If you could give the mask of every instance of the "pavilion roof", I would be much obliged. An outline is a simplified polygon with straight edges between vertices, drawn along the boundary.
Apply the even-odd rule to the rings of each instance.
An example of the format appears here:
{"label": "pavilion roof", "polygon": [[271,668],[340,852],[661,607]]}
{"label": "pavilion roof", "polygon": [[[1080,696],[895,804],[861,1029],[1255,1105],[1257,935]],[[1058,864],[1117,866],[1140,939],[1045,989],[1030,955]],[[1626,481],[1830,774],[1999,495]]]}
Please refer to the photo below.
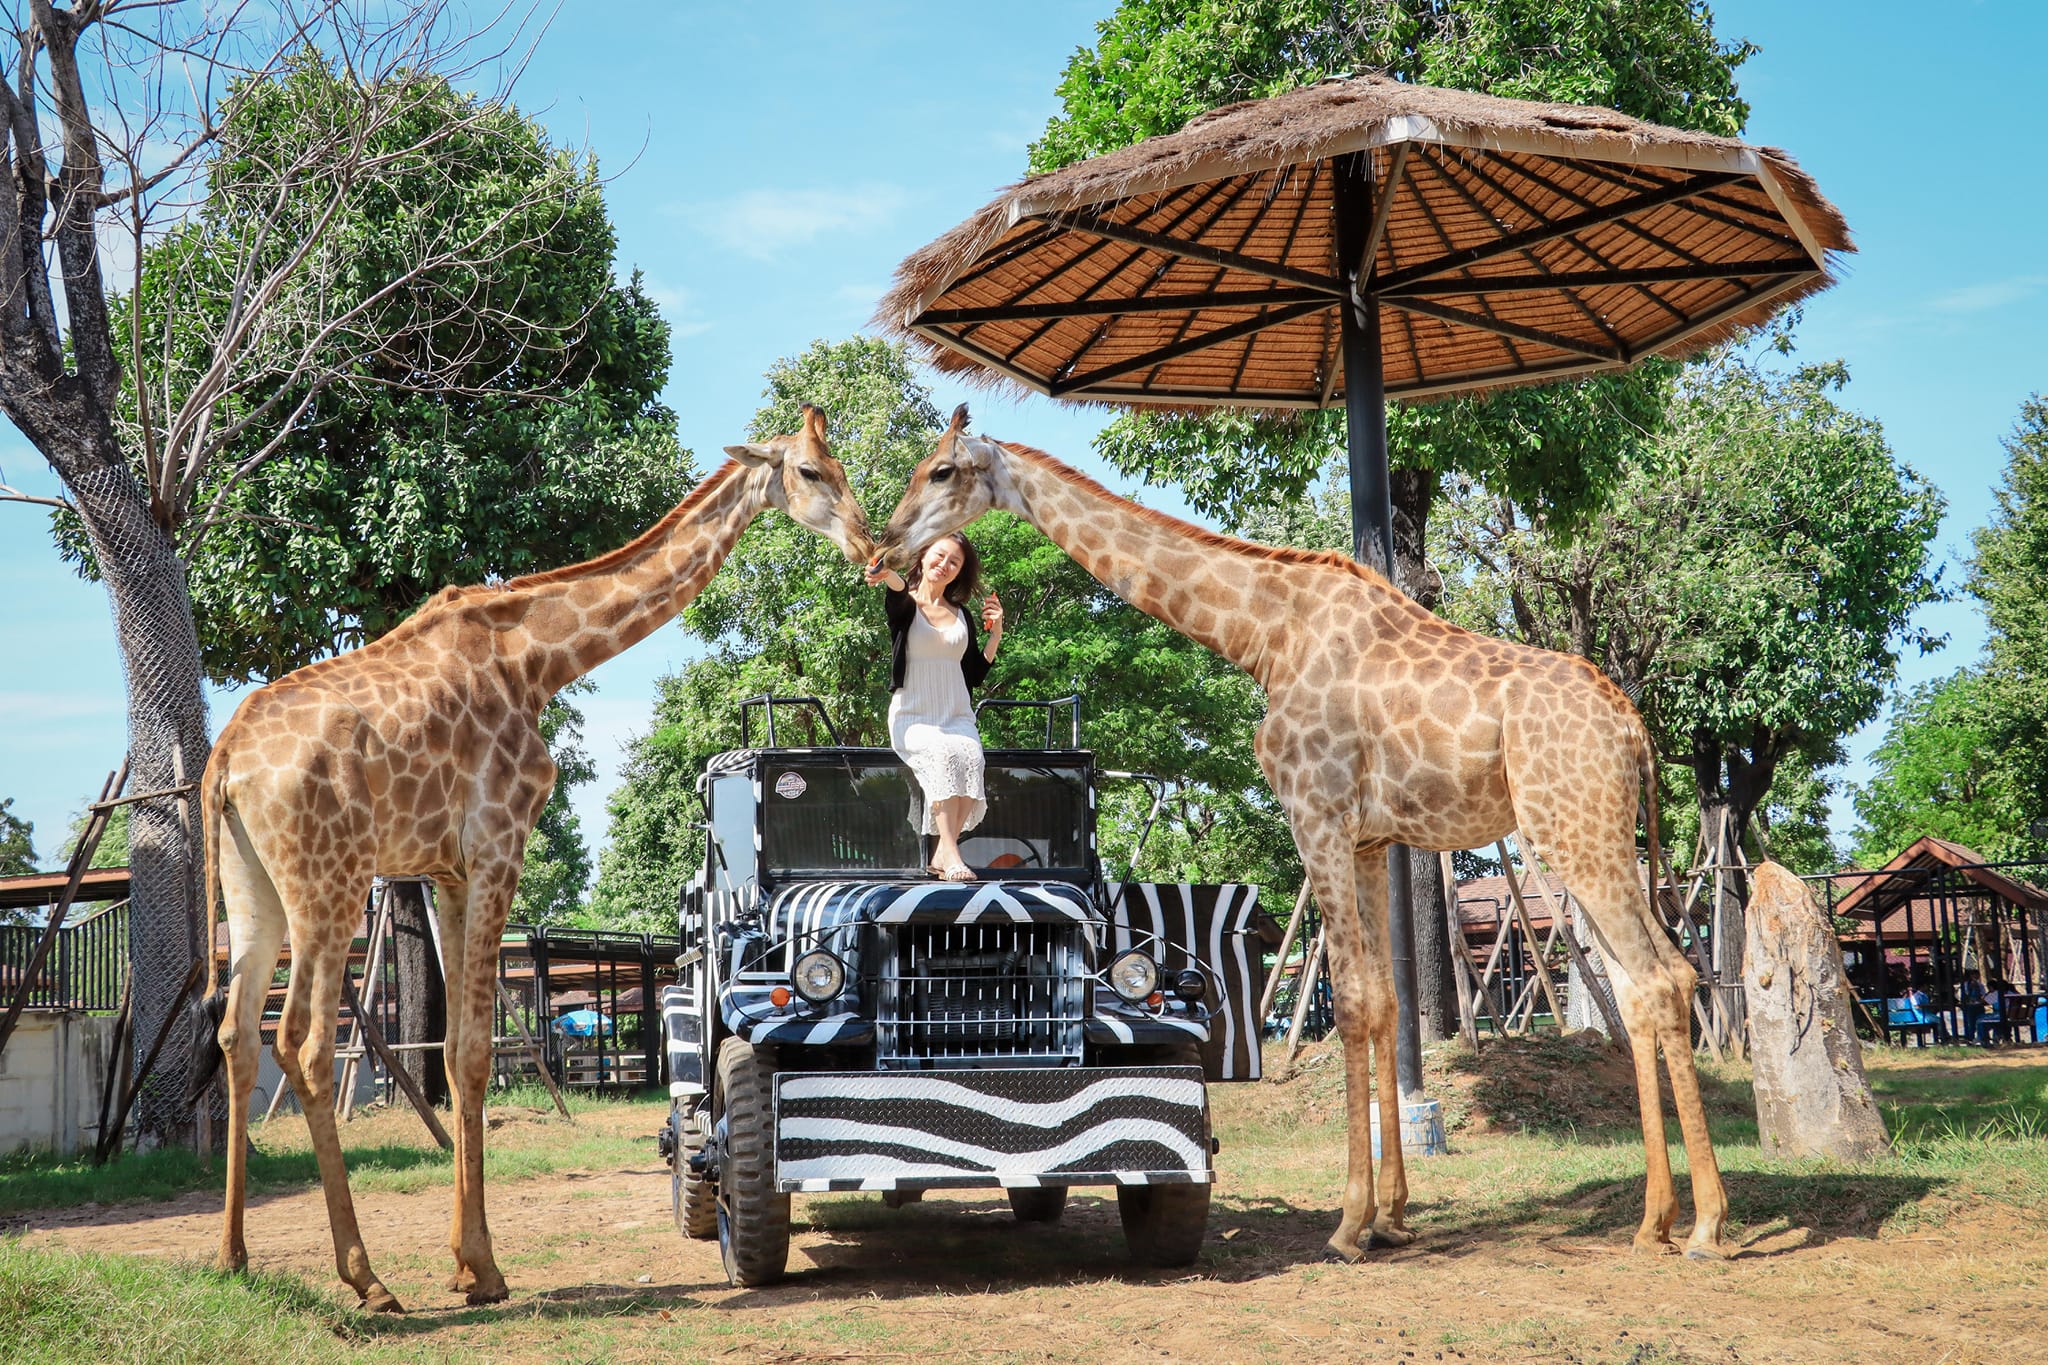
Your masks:
{"label": "pavilion roof", "polygon": [[1926,894],[1932,873],[1950,869],[2005,903],[2020,906],[2036,914],[2048,912],[2048,891],[1991,867],[1980,853],[1963,845],[1930,835],[1918,839],[1873,875],[1849,878],[1857,883],[1834,907],[1835,915],[1869,920]]}

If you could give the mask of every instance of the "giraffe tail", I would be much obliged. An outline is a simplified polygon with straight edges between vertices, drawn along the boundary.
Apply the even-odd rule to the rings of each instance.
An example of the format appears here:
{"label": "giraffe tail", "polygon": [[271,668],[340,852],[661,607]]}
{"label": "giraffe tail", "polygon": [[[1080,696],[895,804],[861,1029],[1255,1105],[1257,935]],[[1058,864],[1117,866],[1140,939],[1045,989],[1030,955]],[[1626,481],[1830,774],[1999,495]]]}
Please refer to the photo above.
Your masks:
{"label": "giraffe tail", "polygon": [[222,1065],[224,1055],[219,1042],[219,1030],[225,1018],[227,1000],[222,968],[224,956],[214,925],[220,890],[219,850],[222,833],[228,763],[226,750],[217,746],[205,769],[200,784],[200,832],[204,872],[204,895],[200,919],[206,931],[210,989],[186,1009],[185,1030],[189,1054],[185,1100],[188,1106],[199,1103]]}

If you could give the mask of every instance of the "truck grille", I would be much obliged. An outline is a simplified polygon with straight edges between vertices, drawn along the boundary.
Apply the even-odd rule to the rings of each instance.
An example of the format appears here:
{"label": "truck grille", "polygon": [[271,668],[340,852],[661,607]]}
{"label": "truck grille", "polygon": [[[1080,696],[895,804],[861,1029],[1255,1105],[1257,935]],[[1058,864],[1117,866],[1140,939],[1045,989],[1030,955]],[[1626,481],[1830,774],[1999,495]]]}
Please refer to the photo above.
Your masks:
{"label": "truck grille", "polygon": [[1089,994],[1078,928],[1068,925],[1008,922],[993,924],[908,924],[887,931],[894,941],[883,955],[877,1018],[878,1065],[890,1069],[921,1069],[942,1065],[1077,1065],[1082,1053],[1082,1013]]}

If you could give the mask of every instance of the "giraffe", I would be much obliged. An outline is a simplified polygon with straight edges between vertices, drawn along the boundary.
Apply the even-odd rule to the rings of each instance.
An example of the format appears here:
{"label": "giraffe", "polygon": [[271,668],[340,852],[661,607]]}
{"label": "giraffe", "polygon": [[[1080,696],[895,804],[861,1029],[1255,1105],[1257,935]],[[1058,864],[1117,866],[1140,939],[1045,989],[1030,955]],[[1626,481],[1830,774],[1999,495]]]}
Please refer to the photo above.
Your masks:
{"label": "giraffe", "polygon": [[1639,791],[1648,790],[1653,866],[1657,865],[1654,756],[1640,716],[1622,691],[1581,658],[1473,634],[1423,610],[1377,573],[1341,555],[1268,547],[1217,535],[1121,498],[1040,450],[968,434],[966,405],[917,468],[877,547],[893,561],[995,508],[1029,520],[1114,593],[1243,668],[1266,690],[1269,706],[1254,743],[1261,769],[1282,805],[1328,926],[1328,951],[1347,1079],[1348,1167],[1340,1220],[1328,1248],[1347,1261],[1362,1257],[1362,1234],[1384,1245],[1408,1244],[1406,1171],[1398,1143],[1388,1143],[1375,1188],[1369,1132],[1369,1049],[1377,1049],[1381,1132],[1399,1132],[1385,854],[1393,843],[1434,850],[1482,847],[1512,831],[1551,863],[1586,910],[1631,1035],[1647,1170],[1645,1213],[1633,1240],[1637,1251],[1670,1252],[1678,1206],[1660,1108],[1657,1045],[1662,1044],[1691,1169],[1696,1217],[1687,1255],[1719,1258],[1727,1206],[1702,1107],[1687,1025],[1695,974],[1657,918],[1639,879],[1634,837]]}
{"label": "giraffe", "polygon": [[501,1301],[509,1292],[494,1260],[482,1199],[482,1102],[488,1078],[498,947],[529,839],[557,775],[536,723],[544,704],[561,688],[669,621],[701,590],[754,517],[773,506],[831,539],[856,564],[872,550],[863,513],[826,441],[825,414],[806,404],[798,433],[725,448],[730,458],[650,530],[620,549],[581,564],[485,586],[444,588],[410,619],[367,646],[297,670],[248,696],[217,740],[201,782],[208,907],[225,898],[231,972],[228,988],[207,1001],[229,1077],[226,1204],[218,1264],[225,1270],[245,1269],[246,1136],[263,1005],[288,928],[294,961],[274,1051],[305,1112],[318,1160],[339,1273],[370,1311],[404,1311],[371,1269],[352,1205],[333,1109],[335,1018],[348,951],[375,874],[424,874],[434,879],[449,1004],[443,1055],[455,1102],[451,1288],[473,1304]]}

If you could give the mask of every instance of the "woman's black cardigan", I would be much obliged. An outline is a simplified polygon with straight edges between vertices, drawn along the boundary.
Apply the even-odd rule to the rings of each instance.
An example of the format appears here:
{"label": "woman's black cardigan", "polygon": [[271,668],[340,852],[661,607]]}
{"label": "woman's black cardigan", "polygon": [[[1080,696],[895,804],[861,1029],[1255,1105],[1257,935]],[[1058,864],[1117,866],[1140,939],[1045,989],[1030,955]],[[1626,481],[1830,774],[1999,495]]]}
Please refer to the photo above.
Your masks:
{"label": "woman's black cardigan", "polygon": [[[890,589],[885,591],[885,612],[892,639],[892,672],[891,691],[900,690],[904,684],[907,656],[907,637],[919,608],[908,592]],[[979,648],[977,627],[972,613],[964,609],[957,608],[967,624],[967,646],[961,660],[962,673],[969,689],[980,686],[992,666]]]}

